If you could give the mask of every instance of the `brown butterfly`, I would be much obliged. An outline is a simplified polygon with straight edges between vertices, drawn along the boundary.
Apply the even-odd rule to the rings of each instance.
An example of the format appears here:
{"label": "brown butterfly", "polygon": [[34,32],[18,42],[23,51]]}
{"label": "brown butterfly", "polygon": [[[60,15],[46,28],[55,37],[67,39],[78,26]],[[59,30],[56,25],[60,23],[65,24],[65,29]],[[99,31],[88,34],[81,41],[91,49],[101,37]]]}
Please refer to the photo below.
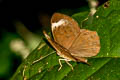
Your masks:
{"label": "brown butterfly", "polygon": [[60,67],[58,70],[60,70],[62,66],[61,61],[62,60],[63,60],[73,69],[72,65],[67,61],[71,61],[82,62],[87,63],[87,59],[84,57],[90,57],[94,56],[98,54],[100,50],[100,41],[99,36],[98,36],[96,31],[92,31],[85,29],[80,29],[80,28],[78,24],[75,20],[68,16],[60,13],[56,13],[54,14],[53,15],[51,21],[51,27],[54,40],[51,39],[50,36],[49,37],[45,31],[43,31],[43,32],[45,36],[49,42],[57,52],[57,54],[61,57],[63,58],[61,59],[59,59]]}

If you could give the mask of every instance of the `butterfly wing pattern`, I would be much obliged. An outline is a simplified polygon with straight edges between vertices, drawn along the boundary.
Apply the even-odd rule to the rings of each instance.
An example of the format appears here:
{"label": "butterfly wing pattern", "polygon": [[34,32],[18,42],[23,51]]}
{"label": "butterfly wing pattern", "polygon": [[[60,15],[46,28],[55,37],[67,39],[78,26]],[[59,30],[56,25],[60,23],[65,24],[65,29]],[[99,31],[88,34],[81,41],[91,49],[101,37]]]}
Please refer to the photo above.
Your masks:
{"label": "butterfly wing pattern", "polygon": [[92,31],[84,29],[80,29],[77,22],[75,20],[68,16],[60,13],[55,13],[52,17],[51,21],[52,25],[53,26],[51,26],[54,39],[57,43],[61,45],[65,48],[69,50],[71,54],[72,55],[77,58],[84,57],[89,57],[94,56],[98,54],[100,50],[100,42],[99,37],[96,31]]}
{"label": "butterfly wing pattern", "polygon": [[100,45],[99,36],[98,36],[96,31],[92,31],[84,29],[81,29],[80,32],[80,34],[73,43],[71,47],[69,49],[72,55],[73,56],[77,58],[84,57],[90,57],[94,56],[98,54],[100,50]]}
{"label": "butterfly wing pattern", "polygon": [[54,13],[51,19],[51,27],[54,40],[51,39],[46,33],[45,31],[44,34],[47,39],[50,43],[55,49],[56,50],[58,55],[63,58],[65,59],[59,59],[59,62],[61,66],[60,66],[59,70],[60,70],[62,66],[60,60],[65,60],[67,64],[71,66],[73,69],[72,65],[67,62],[67,61],[71,61],[82,62],[87,63],[87,61],[86,57],[90,57],[94,56],[98,54],[100,50],[100,43],[99,36],[98,36],[96,31],[92,31],[85,29],[80,29],[80,27],[79,27],[77,22],[75,20],[68,16],[60,13]]}
{"label": "butterfly wing pattern", "polygon": [[54,13],[56,14],[53,14],[51,21],[52,27],[51,25],[53,36],[55,41],[64,47],[64,48],[69,49],[73,42],[79,34],[80,33],[80,29],[77,22],[73,19],[68,16],[67,16],[63,14],[58,13]]}

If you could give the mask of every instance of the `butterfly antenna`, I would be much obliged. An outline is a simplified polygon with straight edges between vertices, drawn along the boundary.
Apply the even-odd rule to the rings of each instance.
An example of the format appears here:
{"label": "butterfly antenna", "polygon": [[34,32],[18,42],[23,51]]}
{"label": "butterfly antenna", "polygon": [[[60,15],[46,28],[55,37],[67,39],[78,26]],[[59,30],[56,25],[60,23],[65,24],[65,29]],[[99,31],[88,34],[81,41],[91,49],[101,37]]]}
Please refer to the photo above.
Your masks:
{"label": "butterfly antenna", "polygon": [[43,30],[43,33],[47,39],[51,39],[50,38],[46,32],[47,31]]}

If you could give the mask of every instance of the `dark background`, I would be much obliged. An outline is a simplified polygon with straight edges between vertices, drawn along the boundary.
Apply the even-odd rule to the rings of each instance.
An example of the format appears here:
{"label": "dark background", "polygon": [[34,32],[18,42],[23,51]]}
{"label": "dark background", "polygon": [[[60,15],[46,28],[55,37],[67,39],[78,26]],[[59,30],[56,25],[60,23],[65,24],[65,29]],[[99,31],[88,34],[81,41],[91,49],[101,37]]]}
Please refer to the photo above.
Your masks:
{"label": "dark background", "polygon": [[[1,55],[2,54],[4,54],[5,57],[6,56],[6,52],[5,54],[4,50],[7,50],[8,45],[4,46],[1,45],[8,44],[10,43],[3,42],[8,38],[4,38],[8,36],[5,35],[9,33],[17,34],[16,29],[14,23],[15,21],[19,21],[23,23],[27,28],[29,30],[34,33],[36,33],[40,31],[42,31],[42,26],[44,26],[45,25],[41,22],[44,17],[41,16],[47,15],[48,18],[50,18],[53,13],[63,9],[70,10],[74,12],[76,12],[73,10],[75,10],[82,7],[89,7],[88,4],[87,0],[67,0],[69,1],[61,0],[54,0],[56,1],[50,0],[18,0],[0,0],[0,39],[1,37],[0,44],[0,54],[1,57],[4,55]],[[22,61],[21,57],[13,54],[13,52],[9,52],[11,53],[9,57],[11,59],[9,59],[6,57],[3,58],[5,59],[0,59],[1,60],[3,60],[2,62],[5,64],[8,64],[4,62],[4,60],[9,60],[11,65],[7,71],[2,74],[1,72],[0,75],[0,80],[8,80],[12,75],[15,71],[21,62]],[[108,0],[99,0],[99,5],[100,5],[107,1]],[[4,65],[1,63],[0,62],[0,66]],[[8,51],[7,53],[9,53]]]}

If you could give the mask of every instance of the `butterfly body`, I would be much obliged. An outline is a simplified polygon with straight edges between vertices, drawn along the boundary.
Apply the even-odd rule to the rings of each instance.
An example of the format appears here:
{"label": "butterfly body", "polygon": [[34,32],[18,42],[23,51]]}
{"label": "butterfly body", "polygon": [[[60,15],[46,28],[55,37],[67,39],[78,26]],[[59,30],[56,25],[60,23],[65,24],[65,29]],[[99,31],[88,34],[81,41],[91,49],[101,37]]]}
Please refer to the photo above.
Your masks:
{"label": "butterfly body", "polygon": [[57,52],[58,55],[63,58],[67,59],[69,61],[76,61],[76,59],[74,59],[74,57],[70,54],[68,50],[63,47],[54,41],[47,35],[45,31],[42,32],[46,35],[45,36],[49,42]]}

